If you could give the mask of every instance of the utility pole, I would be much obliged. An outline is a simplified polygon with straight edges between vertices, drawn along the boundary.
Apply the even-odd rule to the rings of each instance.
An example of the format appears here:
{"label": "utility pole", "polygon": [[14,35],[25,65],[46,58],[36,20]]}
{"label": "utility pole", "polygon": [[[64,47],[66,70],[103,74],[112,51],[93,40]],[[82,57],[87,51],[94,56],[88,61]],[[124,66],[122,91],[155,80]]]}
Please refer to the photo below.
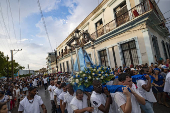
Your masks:
{"label": "utility pole", "polygon": [[18,51],[16,52],[21,51],[23,50],[21,49],[20,51],[19,49],[17,50],[13,49],[15,50],[10,50],[11,52],[11,57],[12,69],[11,76],[12,74],[12,81],[14,81],[14,70],[13,67],[14,69],[13,62],[13,51]]}
{"label": "utility pole", "polygon": [[12,70],[11,75],[12,73],[11,77],[12,75],[12,82],[14,80],[14,76],[13,65],[13,50],[11,50],[11,61],[12,65],[11,63],[12,67]]}
{"label": "utility pole", "polygon": [[30,72],[29,65],[28,63],[29,74],[30,76]]}
{"label": "utility pole", "polygon": [[9,59],[7,54],[7,81],[9,81],[9,72],[8,59]]}

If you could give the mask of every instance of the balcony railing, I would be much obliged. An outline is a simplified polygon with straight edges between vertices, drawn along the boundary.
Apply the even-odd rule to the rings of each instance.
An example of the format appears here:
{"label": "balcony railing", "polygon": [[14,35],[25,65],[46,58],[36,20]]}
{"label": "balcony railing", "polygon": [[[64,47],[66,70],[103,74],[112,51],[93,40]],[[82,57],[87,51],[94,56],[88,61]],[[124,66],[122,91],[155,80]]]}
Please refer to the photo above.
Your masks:
{"label": "balcony railing", "polygon": [[113,20],[105,25],[104,26],[93,33],[91,35],[92,38],[95,39],[96,39],[101,36],[111,31],[119,26],[121,26],[121,25],[126,23],[126,22],[130,21],[143,14],[151,10],[152,9],[156,9],[153,6],[153,5],[150,0],[146,0],[146,1],[139,4],[128,11],[117,17]]}

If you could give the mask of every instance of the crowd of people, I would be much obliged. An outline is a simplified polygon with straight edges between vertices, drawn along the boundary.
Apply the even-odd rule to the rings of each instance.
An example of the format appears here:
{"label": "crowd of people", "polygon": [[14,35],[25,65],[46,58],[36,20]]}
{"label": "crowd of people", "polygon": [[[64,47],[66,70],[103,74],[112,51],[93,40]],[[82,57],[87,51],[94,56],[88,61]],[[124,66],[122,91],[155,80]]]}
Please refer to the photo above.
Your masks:
{"label": "crowd of people", "polygon": [[[151,63],[150,66],[146,63],[147,64],[135,65],[137,66],[131,65],[127,68],[125,65],[118,67],[117,66],[112,70],[115,76],[112,80],[105,84],[108,85],[122,85],[127,87],[122,87],[122,91],[113,93],[109,92],[107,88],[103,86],[100,80],[93,80],[92,87],[93,85],[93,92],[85,92],[80,89],[75,91],[73,85],[69,82],[69,78],[71,75],[65,73],[63,74],[46,75],[42,75],[27,77],[8,82],[4,81],[0,87],[0,113],[7,113],[13,109],[14,107],[18,107],[18,113],[40,113],[40,106],[41,106],[43,113],[48,113],[47,110],[40,96],[38,96],[38,87],[44,86],[45,90],[50,93],[51,107],[51,111],[48,112],[52,113],[92,113],[141,113],[141,111],[148,113],[154,113],[153,107],[155,102],[169,108],[168,102],[166,102],[170,100],[169,93],[170,95],[170,62],[168,58],[165,63],[162,59],[156,64]],[[146,79],[139,79],[132,83],[132,76],[136,76],[138,75],[144,75]],[[152,82],[151,76],[155,78]]]}

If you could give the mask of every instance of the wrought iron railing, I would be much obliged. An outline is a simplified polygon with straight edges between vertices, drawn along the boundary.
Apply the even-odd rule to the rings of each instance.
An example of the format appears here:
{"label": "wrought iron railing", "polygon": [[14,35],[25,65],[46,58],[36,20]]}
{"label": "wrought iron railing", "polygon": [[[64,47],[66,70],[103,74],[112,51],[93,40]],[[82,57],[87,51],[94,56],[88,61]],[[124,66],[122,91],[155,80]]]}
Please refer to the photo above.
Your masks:
{"label": "wrought iron railing", "polygon": [[91,35],[92,38],[95,39],[96,39],[101,36],[111,31],[117,27],[122,25],[123,24],[124,24],[129,21],[130,21],[143,14],[151,10],[152,9],[156,10],[155,9],[153,5],[150,0],[146,0],[146,1],[139,4],[128,11],[124,13],[118,17],[117,17],[113,20],[105,25],[104,26],[93,33]]}

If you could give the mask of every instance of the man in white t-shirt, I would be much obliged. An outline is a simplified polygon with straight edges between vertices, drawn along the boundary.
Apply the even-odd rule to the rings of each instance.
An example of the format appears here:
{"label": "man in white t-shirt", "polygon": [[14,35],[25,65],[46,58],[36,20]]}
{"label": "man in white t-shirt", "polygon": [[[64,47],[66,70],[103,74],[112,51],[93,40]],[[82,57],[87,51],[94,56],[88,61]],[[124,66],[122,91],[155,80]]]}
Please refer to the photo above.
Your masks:
{"label": "man in white t-shirt", "polygon": [[111,113],[111,111],[109,112],[110,106],[110,105],[112,102],[111,96],[109,92],[105,87],[104,89],[104,93],[102,93],[102,86],[100,81],[96,80],[93,81],[93,85],[94,91],[92,93],[90,100],[91,104],[94,109],[95,110],[91,113],[103,113],[103,112],[105,113]]}
{"label": "man in white t-shirt", "polygon": [[53,87],[54,85],[54,81],[52,81],[54,80],[50,81],[50,86],[49,84],[48,90],[50,94],[50,98],[52,106],[52,113],[55,113],[55,109],[54,105],[55,107],[54,96],[54,91]]}
{"label": "man in white t-shirt", "polygon": [[40,96],[36,95],[36,91],[37,91],[36,87],[30,87],[28,91],[29,91],[28,96],[27,96],[21,101],[18,109],[19,113],[40,113],[40,105],[43,110],[43,113],[47,113],[47,111],[45,105],[44,105],[42,100]]}
{"label": "man in white t-shirt", "polygon": [[35,77],[33,81],[33,86],[37,87],[37,83],[38,81]]}
{"label": "man in white t-shirt", "polygon": [[[60,106],[61,110],[63,110],[64,96],[67,92],[66,85],[66,83],[61,83],[61,87],[63,91],[62,92],[59,96],[60,102]],[[64,110],[66,111],[62,111],[62,113],[67,113],[67,109]]]}
{"label": "man in white t-shirt", "polygon": [[95,109],[92,107],[88,107],[87,99],[88,97],[89,96],[85,95],[81,89],[78,89],[76,92],[76,96],[74,97],[70,103],[72,110],[73,108],[74,113],[86,113],[91,112]]}
{"label": "man in white t-shirt", "polygon": [[[119,110],[121,113],[126,112],[137,113],[141,113],[141,111],[139,103],[143,105],[145,105],[145,100],[141,95],[136,89],[135,85],[133,84],[132,79],[130,75],[126,73],[123,73],[118,76],[119,83],[120,81],[122,85],[126,85],[127,87],[125,88],[124,87],[123,93],[121,92],[116,92],[114,96],[115,101],[117,104],[119,108]],[[127,88],[128,86],[131,91],[131,93],[128,93],[130,92],[126,89]]]}
{"label": "man in white t-shirt", "polygon": [[57,113],[61,113],[60,105],[60,101],[59,96],[62,92],[61,85],[61,81],[58,81],[57,83],[57,87],[54,91],[54,101],[57,109]]}
{"label": "man in white t-shirt", "polygon": [[44,76],[43,81],[45,90],[45,92],[48,86],[47,83],[47,78],[45,74],[45,78]]}
{"label": "man in white t-shirt", "polygon": [[[146,103],[145,105],[141,105],[140,103],[140,105],[142,109],[145,113],[154,113],[153,108],[153,103],[157,102],[154,95],[152,91],[151,83],[151,79],[148,74],[147,76],[146,74],[145,78],[148,80],[144,81],[146,80],[137,80],[137,85],[139,93],[144,97],[142,98],[145,98]],[[140,70],[140,74],[145,74],[150,70],[147,68],[142,68],[142,70]]]}
{"label": "man in white t-shirt", "polygon": [[63,110],[61,111],[64,111],[66,107],[68,113],[73,113],[73,110],[70,105],[71,100],[75,97],[76,93],[74,92],[72,84],[69,84],[65,87],[67,88],[67,92],[68,93],[64,94],[64,98],[63,109],[62,107]]}

